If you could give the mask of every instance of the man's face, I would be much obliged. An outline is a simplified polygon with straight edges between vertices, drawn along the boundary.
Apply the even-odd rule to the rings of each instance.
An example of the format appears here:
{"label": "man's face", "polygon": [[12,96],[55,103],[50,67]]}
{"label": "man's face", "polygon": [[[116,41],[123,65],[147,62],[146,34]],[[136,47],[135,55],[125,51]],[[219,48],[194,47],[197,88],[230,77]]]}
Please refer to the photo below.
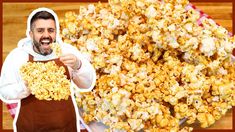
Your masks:
{"label": "man's face", "polygon": [[35,51],[40,54],[45,55],[51,54],[52,50],[49,44],[52,44],[50,43],[55,42],[56,36],[56,30],[55,21],[51,19],[37,19],[32,25],[32,30],[30,32],[30,36],[33,40],[34,48],[33,47],[34,51]]}

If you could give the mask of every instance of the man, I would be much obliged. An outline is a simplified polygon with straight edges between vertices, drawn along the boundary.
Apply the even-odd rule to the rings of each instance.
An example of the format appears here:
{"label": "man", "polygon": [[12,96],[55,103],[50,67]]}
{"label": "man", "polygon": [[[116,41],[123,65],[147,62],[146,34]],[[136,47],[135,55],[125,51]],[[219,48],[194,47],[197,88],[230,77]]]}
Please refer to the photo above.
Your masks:
{"label": "man", "polygon": [[[79,91],[90,91],[94,87],[96,78],[95,70],[92,66],[82,55],[76,48],[68,44],[62,42],[59,36],[59,22],[56,14],[52,10],[45,8],[40,8],[33,11],[30,15],[27,22],[27,29],[26,33],[27,37],[19,41],[18,47],[9,53],[2,67],[2,71],[0,81],[0,97],[3,102],[9,103],[18,102],[18,106],[13,125],[14,131],[23,132],[76,132],[80,130],[80,126],[78,110],[75,99],[73,87]],[[27,87],[27,81],[22,79],[22,77],[19,73],[19,70],[22,65],[28,62],[38,62],[36,61],[44,62],[55,61],[69,71],[66,76],[71,79],[71,97],[67,100],[56,101],[54,100],[51,101],[39,100],[32,95]],[[62,50],[62,55],[58,58],[49,45],[54,42],[59,43]]]}

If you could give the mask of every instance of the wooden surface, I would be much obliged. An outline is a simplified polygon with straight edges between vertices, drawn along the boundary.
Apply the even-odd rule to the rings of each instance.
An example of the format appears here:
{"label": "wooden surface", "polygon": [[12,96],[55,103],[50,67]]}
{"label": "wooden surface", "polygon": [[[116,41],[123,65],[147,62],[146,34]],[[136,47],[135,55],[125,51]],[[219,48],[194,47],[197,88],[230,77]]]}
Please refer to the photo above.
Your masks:
{"label": "wooden surface", "polygon": [[[26,25],[27,17],[32,10],[39,7],[48,7],[52,9],[57,13],[59,18],[61,18],[64,16],[64,12],[69,11],[71,10],[76,11],[78,10],[80,5],[87,5],[83,3],[28,3],[3,3],[3,61],[9,52],[10,51],[17,46],[17,44],[20,39],[25,37]],[[218,23],[229,30],[231,33],[232,31],[232,3],[192,3],[198,8],[202,10],[209,15]],[[229,111],[221,120],[217,121],[214,125],[207,129],[232,129],[232,111]],[[12,119],[7,110],[4,104],[3,105],[3,129],[12,129]],[[199,127],[196,123],[195,127]]]}

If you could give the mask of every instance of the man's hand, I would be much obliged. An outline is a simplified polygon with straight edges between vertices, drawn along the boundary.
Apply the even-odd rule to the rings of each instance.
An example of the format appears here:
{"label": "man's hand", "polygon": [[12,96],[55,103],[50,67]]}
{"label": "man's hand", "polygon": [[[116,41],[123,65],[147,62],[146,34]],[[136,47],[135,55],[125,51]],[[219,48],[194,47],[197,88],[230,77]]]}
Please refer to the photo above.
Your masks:
{"label": "man's hand", "polygon": [[24,80],[24,83],[26,87],[27,92],[30,93],[31,93],[31,91],[29,87],[27,86],[29,86],[28,81]]}
{"label": "man's hand", "polygon": [[66,54],[61,56],[60,57],[60,61],[62,62],[67,66],[71,67],[73,70],[77,70],[80,65],[81,62],[80,61],[75,55],[71,54]]}
{"label": "man's hand", "polygon": [[24,83],[27,88],[28,86],[28,81],[25,81],[24,79]]}

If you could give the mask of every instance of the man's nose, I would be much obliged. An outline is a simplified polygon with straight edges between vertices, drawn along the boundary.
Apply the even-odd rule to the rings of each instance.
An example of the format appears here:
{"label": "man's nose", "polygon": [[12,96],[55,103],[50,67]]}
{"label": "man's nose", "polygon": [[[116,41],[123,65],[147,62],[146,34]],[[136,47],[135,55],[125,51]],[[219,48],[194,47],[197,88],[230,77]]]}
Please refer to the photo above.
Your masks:
{"label": "man's nose", "polygon": [[44,31],[43,35],[44,37],[48,37],[50,35],[48,31],[46,31],[48,30]]}

